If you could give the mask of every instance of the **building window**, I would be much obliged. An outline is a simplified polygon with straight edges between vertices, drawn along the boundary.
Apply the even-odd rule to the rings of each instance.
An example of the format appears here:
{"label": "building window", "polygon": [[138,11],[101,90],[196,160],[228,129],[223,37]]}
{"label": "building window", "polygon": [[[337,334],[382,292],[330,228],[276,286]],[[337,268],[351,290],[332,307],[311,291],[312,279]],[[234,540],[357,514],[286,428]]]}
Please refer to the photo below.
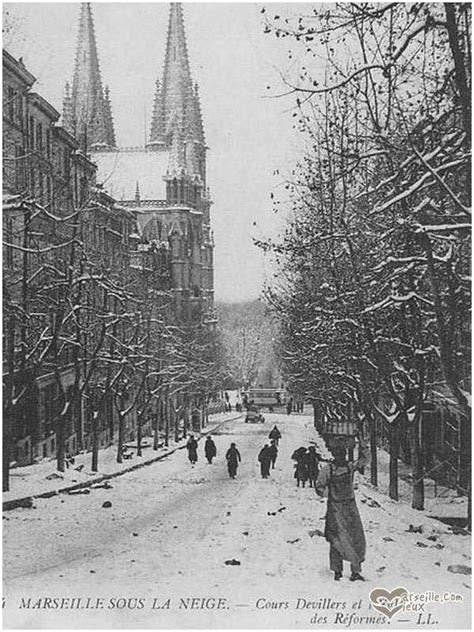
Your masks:
{"label": "building window", "polygon": [[30,148],[34,150],[35,144],[35,124],[34,117],[30,115],[29,120],[29,136]]}
{"label": "building window", "polygon": [[51,141],[51,133],[49,128],[47,128],[46,131],[46,153],[49,158],[51,154],[51,149],[50,145]]}
{"label": "building window", "polygon": [[36,144],[37,148],[41,151],[43,150],[43,127],[41,123],[37,123],[37,133]]}
{"label": "building window", "polygon": [[24,186],[24,179],[23,175],[24,171],[24,166],[22,158],[23,156],[23,150],[20,144],[15,147],[15,185],[17,190],[21,190]]}
{"label": "building window", "polygon": [[23,118],[23,96],[20,92],[17,95],[17,119],[20,126],[23,130],[24,125]]}
{"label": "building window", "polygon": [[13,121],[15,117],[15,98],[16,94],[14,89],[10,86],[8,86],[7,97],[8,100],[7,105],[8,116],[11,121]]}

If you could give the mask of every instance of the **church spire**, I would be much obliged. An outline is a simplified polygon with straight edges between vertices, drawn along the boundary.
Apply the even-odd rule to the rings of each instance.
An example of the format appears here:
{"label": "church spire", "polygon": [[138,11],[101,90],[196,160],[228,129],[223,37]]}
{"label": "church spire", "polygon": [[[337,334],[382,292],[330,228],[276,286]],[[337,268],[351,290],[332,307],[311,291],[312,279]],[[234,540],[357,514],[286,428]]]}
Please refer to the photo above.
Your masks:
{"label": "church spire", "polygon": [[82,146],[87,145],[86,150],[110,149],[115,147],[115,138],[112,115],[108,93],[104,97],[92,12],[90,3],[81,3],[79,25],[74,74],[71,93],[66,105],[63,115],[65,126],[72,131]]}
{"label": "church spire", "polygon": [[104,92],[104,114],[106,126],[106,144],[111,148],[115,148],[116,146],[115,134],[110,96],[110,91],[107,85]]}
{"label": "church spire", "polygon": [[185,167],[185,175],[194,178],[198,176],[204,183],[205,179],[205,143],[198,92],[191,75],[184,24],[182,3],[171,3],[170,7],[164,67],[161,82],[157,81],[148,147],[149,150],[171,150],[169,172],[176,171],[177,164]]}
{"label": "church spire", "polygon": [[65,86],[63,105],[62,122],[64,127],[69,133],[74,134],[74,131],[72,123],[72,115],[73,117],[72,104],[71,91],[69,82],[67,82]]}
{"label": "church spire", "polygon": [[185,119],[185,113],[189,90],[192,83],[186,40],[182,7],[180,3],[171,3],[170,8],[165,59],[161,83],[157,82],[149,145],[153,146],[157,145],[171,147],[174,129]]}

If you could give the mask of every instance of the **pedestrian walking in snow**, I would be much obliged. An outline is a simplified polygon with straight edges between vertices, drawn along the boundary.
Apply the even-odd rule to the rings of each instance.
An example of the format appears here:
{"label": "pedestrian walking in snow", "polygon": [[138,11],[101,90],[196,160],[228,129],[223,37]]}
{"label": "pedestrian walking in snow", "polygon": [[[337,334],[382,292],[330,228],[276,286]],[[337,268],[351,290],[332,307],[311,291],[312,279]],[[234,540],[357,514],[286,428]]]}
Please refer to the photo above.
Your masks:
{"label": "pedestrian walking in snow", "polygon": [[260,464],[261,476],[263,478],[268,478],[270,471],[271,457],[270,446],[266,443],[261,450],[258,456],[258,460]]}
{"label": "pedestrian walking in snow", "polygon": [[212,459],[216,456],[217,452],[216,445],[210,435],[206,439],[204,451],[209,464],[212,464]]}
{"label": "pedestrian walking in snow", "polygon": [[191,435],[188,440],[186,447],[188,451],[188,458],[192,465],[194,465],[197,461],[198,460],[197,451],[198,444],[196,439],[195,439],[193,435]]}
{"label": "pedestrian walking in snow", "polygon": [[316,452],[315,446],[311,445],[308,449],[306,456],[307,469],[308,473],[309,486],[314,488],[319,472],[319,461],[318,456]]}
{"label": "pedestrian walking in snow", "polygon": [[277,448],[275,440],[271,440],[271,442],[269,448],[270,457],[272,469],[276,468],[275,467],[275,463],[277,458],[278,452],[278,448]]}
{"label": "pedestrian walking in snow", "polygon": [[293,406],[292,403],[292,399],[289,399],[287,403],[287,408],[286,406],[287,411],[287,415],[290,415],[292,411]]}
{"label": "pedestrian walking in snow", "polygon": [[295,466],[295,470],[294,477],[297,481],[297,485],[299,488],[301,482],[303,487],[305,487],[305,484],[308,479],[307,458],[307,453],[305,447],[301,447],[295,450],[291,458],[296,461]]}
{"label": "pedestrian walking in snow", "polygon": [[275,441],[275,445],[278,446],[279,441],[281,438],[281,433],[275,424],[268,436],[269,438],[270,439]]}
{"label": "pedestrian walking in snow", "polygon": [[366,464],[365,446],[361,444],[359,458],[355,463],[348,462],[346,458],[346,451],[344,447],[338,447],[333,450],[334,461],[324,466],[319,473],[315,489],[318,495],[323,496],[326,488],[328,492],[327,509],[325,528],[325,538],[330,544],[330,567],[334,574],[334,578],[337,582],[342,576],[343,568],[343,560],[349,561],[351,565],[351,581],[365,580],[361,574],[361,564],[365,560],[366,546],[364,531],[355,499],[353,481],[354,473],[361,470]]}
{"label": "pedestrian walking in snow", "polygon": [[229,476],[232,478],[235,478],[237,472],[238,464],[241,460],[241,456],[237,448],[235,443],[231,443],[230,447],[226,453],[226,457]]}

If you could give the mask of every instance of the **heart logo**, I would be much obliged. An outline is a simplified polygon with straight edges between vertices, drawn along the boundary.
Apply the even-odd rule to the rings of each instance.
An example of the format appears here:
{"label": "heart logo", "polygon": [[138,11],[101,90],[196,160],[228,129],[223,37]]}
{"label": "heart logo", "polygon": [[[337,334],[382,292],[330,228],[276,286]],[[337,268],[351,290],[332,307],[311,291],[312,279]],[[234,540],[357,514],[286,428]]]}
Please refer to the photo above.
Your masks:
{"label": "heart logo", "polygon": [[404,588],[401,587],[394,589],[390,592],[382,588],[375,588],[370,594],[370,599],[374,608],[390,620],[391,618],[404,607],[404,604],[407,599],[408,591]]}

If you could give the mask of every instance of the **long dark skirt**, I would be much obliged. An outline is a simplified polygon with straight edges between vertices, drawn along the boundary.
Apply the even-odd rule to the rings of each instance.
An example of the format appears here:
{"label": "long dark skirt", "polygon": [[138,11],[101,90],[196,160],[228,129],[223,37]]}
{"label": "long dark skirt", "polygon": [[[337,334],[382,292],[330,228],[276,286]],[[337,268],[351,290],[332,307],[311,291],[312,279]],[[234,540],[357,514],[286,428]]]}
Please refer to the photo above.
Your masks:
{"label": "long dark skirt", "polygon": [[294,478],[298,480],[299,481],[305,482],[308,478],[308,470],[306,464],[303,462],[297,462],[295,469]]}
{"label": "long dark skirt", "polygon": [[325,537],[339,552],[343,559],[355,564],[359,563],[364,561],[366,553],[366,542],[362,524],[357,506],[354,499],[340,501],[328,500],[325,529]]}

